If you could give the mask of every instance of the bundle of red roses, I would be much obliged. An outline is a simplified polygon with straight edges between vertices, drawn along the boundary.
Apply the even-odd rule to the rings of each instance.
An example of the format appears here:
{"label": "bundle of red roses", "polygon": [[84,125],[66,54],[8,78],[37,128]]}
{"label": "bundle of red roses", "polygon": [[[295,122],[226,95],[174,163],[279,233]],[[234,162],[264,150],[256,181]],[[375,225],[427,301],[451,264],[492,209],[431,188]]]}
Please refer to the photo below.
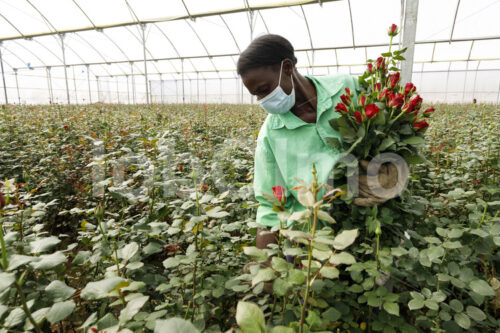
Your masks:
{"label": "bundle of red roses", "polygon": [[401,55],[406,49],[391,52],[392,39],[398,34],[398,28],[394,23],[389,29],[390,42],[389,51],[383,54],[376,60],[368,60],[367,68],[363,75],[358,77],[359,87],[356,102],[353,98],[354,94],[349,88],[345,88],[345,94],[341,95],[342,102],[335,106],[335,110],[341,115],[329,122],[333,128],[340,132],[341,140],[334,138],[329,138],[329,144],[334,147],[343,150],[345,154],[351,153],[359,160],[372,158],[383,152],[390,152],[400,155],[409,163],[415,163],[421,160],[416,147],[424,142],[423,135],[429,125],[424,119],[434,112],[434,108],[430,108],[421,113],[422,98],[417,93],[415,85],[410,82],[402,86],[397,61],[405,60]]}

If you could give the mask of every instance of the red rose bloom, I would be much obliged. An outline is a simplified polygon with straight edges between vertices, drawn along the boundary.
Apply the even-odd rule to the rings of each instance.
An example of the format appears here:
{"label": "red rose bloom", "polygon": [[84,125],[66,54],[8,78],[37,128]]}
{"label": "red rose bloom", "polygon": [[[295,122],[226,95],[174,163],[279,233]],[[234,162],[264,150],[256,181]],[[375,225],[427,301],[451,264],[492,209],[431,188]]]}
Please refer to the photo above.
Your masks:
{"label": "red rose bloom", "polygon": [[402,94],[397,94],[393,96],[389,102],[389,106],[393,107],[398,108],[402,106],[404,102],[404,95]]}
{"label": "red rose bloom", "polygon": [[347,96],[344,94],[345,95],[341,95],[340,97],[342,101],[345,105],[349,105],[351,102],[351,100],[349,96]]}
{"label": "red rose bloom", "polygon": [[274,195],[278,200],[284,204],[285,202],[286,204],[285,188],[282,186],[279,185],[272,187],[272,190]]}
{"label": "red rose bloom", "polygon": [[350,89],[349,88],[345,88],[345,92],[346,92],[348,96],[352,96],[352,93]]}
{"label": "red rose bloom", "polygon": [[5,199],[2,193],[0,191],[0,209],[4,207],[5,205]]}
{"label": "red rose bloom", "polygon": [[335,108],[336,111],[339,112],[345,112],[347,113],[348,111],[345,105],[341,103],[338,103],[336,107]]}
{"label": "red rose bloom", "polygon": [[421,121],[413,124],[414,129],[418,132],[430,126],[429,125],[426,121]]}
{"label": "red rose bloom", "polygon": [[373,90],[376,91],[381,91],[382,89],[381,83],[379,82],[378,82],[374,84]]}
{"label": "red rose bloom", "polygon": [[410,82],[405,85],[405,91],[404,93],[406,97],[407,95],[412,93],[415,92],[416,88],[413,84],[413,83]]}
{"label": "red rose bloom", "polygon": [[377,115],[380,110],[375,104],[370,104],[365,107],[365,113],[367,117],[371,119],[372,118]]}
{"label": "red rose bloom", "polygon": [[429,114],[431,114],[436,110],[432,107],[430,108],[429,108],[426,110],[425,110],[423,114],[427,117],[431,115]]}
{"label": "red rose bloom", "polygon": [[379,96],[379,100],[382,101],[383,101],[389,97],[388,94],[391,92],[387,89],[384,89]]}
{"label": "red rose bloom", "polygon": [[389,36],[393,37],[397,35],[398,33],[398,29],[397,25],[393,24],[389,27],[388,34]]}
{"label": "red rose bloom", "polygon": [[378,58],[377,59],[376,63],[376,67],[377,71],[379,69],[385,69],[385,59],[384,57],[380,57]]}
{"label": "red rose bloom", "polygon": [[366,103],[366,97],[363,95],[362,94],[359,98],[359,104],[360,106],[364,106]]}
{"label": "red rose bloom", "polygon": [[368,63],[367,67],[367,71],[368,73],[372,73],[374,72],[373,68],[373,64],[372,63]]}
{"label": "red rose bloom", "polygon": [[391,87],[389,88],[394,89],[397,84],[399,83],[400,78],[400,74],[401,73],[397,72],[393,74],[390,74],[387,79],[386,86]]}
{"label": "red rose bloom", "polygon": [[402,111],[406,112],[408,114],[412,112],[415,112],[415,114],[417,113],[421,105],[422,99],[419,95],[416,95],[408,102],[403,106]]}
{"label": "red rose bloom", "polygon": [[363,114],[362,116],[361,112],[357,111],[354,112],[355,119],[357,123],[361,123],[363,119]]}

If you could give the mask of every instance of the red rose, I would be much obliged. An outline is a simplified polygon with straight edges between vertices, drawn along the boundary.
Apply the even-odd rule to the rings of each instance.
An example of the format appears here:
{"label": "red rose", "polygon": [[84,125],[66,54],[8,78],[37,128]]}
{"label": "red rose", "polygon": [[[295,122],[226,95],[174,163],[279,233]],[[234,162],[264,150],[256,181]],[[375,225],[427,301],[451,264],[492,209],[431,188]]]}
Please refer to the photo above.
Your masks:
{"label": "red rose", "polygon": [[2,193],[0,191],[0,209],[2,209],[5,205],[5,199]]}
{"label": "red rose", "polygon": [[412,112],[415,112],[415,114],[417,113],[421,105],[422,99],[419,95],[416,95],[408,102],[403,106],[402,111],[406,112],[408,114]]}
{"label": "red rose", "polygon": [[400,78],[400,74],[401,73],[397,72],[393,74],[391,74],[389,75],[386,82],[386,85],[392,89],[394,89],[397,84],[399,83]]}
{"label": "red rose", "polygon": [[353,95],[350,89],[349,88],[345,88],[345,91],[348,96],[352,96]]}
{"label": "red rose", "polygon": [[338,103],[336,107],[335,108],[336,111],[339,112],[345,112],[347,113],[348,111],[345,105],[341,103]]}
{"label": "red rose", "polygon": [[179,171],[183,171],[183,166],[181,165],[179,165],[178,168]]}
{"label": "red rose", "polygon": [[389,29],[388,31],[388,35],[392,37],[396,36],[398,33],[398,29],[397,25],[393,24],[392,24]]}
{"label": "red rose", "polygon": [[365,107],[365,113],[367,117],[371,119],[372,118],[377,115],[380,110],[375,104],[370,104]]}
{"label": "red rose", "polygon": [[414,129],[418,132],[430,126],[429,125],[426,121],[421,121],[413,124]]}
{"label": "red rose", "polygon": [[405,96],[406,96],[413,93],[414,91],[415,93],[416,88],[413,84],[413,83],[410,82],[405,85],[405,93],[404,91]]}
{"label": "red rose", "polygon": [[360,106],[364,106],[366,103],[366,97],[364,95],[360,95],[359,100],[359,104]]}
{"label": "red rose", "polygon": [[383,101],[389,97],[388,94],[391,92],[387,89],[384,89],[380,95],[379,96],[379,100],[382,101]]}
{"label": "red rose", "polygon": [[392,97],[392,98],[389,102],[389,106],[393,107],[398,108],[402,106],[404,102],[404,95],[402,94],[396,94],[396,95]]}
{"label": "red rose", "polygon": [[476,104],[477,103],[477,99],[475,97],[473,100],[473,104]]}
{"label": "red rose", "polygon": [[385,59],[384,57],[380,57],[378,58],[377,59],[376,63],[376,67],[377,71],[379,69],[385,69]]}
{"label": "red rose", "polygon": [[341,95],[340,97],[342,101],[345,105],[349,105],[351,102],[351,100],[349,96],[347,96],[344,94],[345,95]]}
{"label": "red rose", "polygon": [[367,71],[368,73],[372,73],[374,72],[373,68],[373,64],[372,63],[368,63],[367,67]]}
{"label": "red rose", "polygon": [[355,111],[354,114],[356,122],[361,123],[363,119],[363,116],[361,112],[357,111]]}
{"label": "red rose", "polygon": [[286,203],[285,188],[282,186],[278,185],[273,187],[272,188],[273,193],[278,200],[282,203]]}
{"label": "red rose", "polygon": [[381,83],[379,82],[378,82],[374,84],[373,90],[376,91],[381,91],[382,89]]}
{"label": "red rose", "polygon": [[435,111],[436,110],[432,107],[424,111],[424,116],[429,117],[427,116],[431,116],[429,115]]}

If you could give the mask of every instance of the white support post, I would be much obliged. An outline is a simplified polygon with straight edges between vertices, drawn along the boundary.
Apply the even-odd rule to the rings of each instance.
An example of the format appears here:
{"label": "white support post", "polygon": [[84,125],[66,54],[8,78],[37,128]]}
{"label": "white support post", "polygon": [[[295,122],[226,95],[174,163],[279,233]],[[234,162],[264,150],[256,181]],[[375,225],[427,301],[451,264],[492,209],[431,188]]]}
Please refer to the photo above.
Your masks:
{"label": "white support post", "polygon": [[181,62],[182,78],[182,104],[186,103],[185,102],[185,94],[184,77],[184,60],[182,57]]}
{"label": "white support post", "polygon": [[16,67],[14,70],[16,86],[17,93],[18,99],[18,103],[21,104],[20,94],[19,90],[18,77],[18,70]]}
{"label": "white support post", "polygon": [[129,105],[130,103],[130,97],[129,84],[129,80],[128,76],[130,75],[125,75],[127,83],[127,100]]}
{"label": "white support post", "polygon": [[0,44],[0,63],[2,75],[3,87],[4,92],[5,104],[8,104],[8,100],[7,89],[5,79],[4,68],[3,64],[3,60],[1,50],[1,41]]}
{"label": "white support post", "polygon": [[162,77],[162,74],[161,73],[159,74],[160,78],[160,100],[162,105],[164,102],[164,93],[163,91],[164,85]]}
{"label": "white support post", "polygon": [[145,84],[146,86],[146,98],[147,104],[149,107],[150,103],[149,88],[149,84],[147,68],[146,48],[146,40],[145,36],[146,24],[141,24],[142,34],[143,49],[144,65]]}
{"label": "white support post", "polygon": [[73,65],[72,68],[73,80],[75,95],[75,104],[78,104],[77,92],[76,81],[74,67]]}
{"label": "white support post", "polygon": [[496,103],[497,105],[499,104],[500,92],[500,81],[499,79],[499,84],[498,88],[497,97]]}
{"label": "white support post", "polygon": [[467,61],[466,64],[466,68],[464,82],[463,88],[462,103],[466,102],[465,101],[465,92],[467,79],[469,67],[469,61]]}
{"label": "white support post", "polygon": [[220,96],[220,104],[224,103],[223,102],[222,93],[222,78],[219,78],[219,86],[220,90],[219,88]]}
{"label": "white support post", "polygon": [[118,77],[118,76],[115,77],[116,85],[116,89],[117,99],[117,103],[120,104],[119,88]]}
{"label": "white support post", "polygon": [[178,97],[179,97],[178,90],[178,85],[177,80],[174,80],[175,85],[176,97],[176,104],[179,104]]}
{"label": "white support post", "polygon": [[97,87],[98,97],[97,101],[100,102],[101,102],[101,96],[100,89],[99,80],[99,76],[96,76]]}
{"label": "white support post", "polygon": [[65,78],[66,94],[67,100],[67,104],[70,105],[70,98],[68,81],[67,70],[65,53],[64,34],[59,34],[61,40],[61,44],[63,60],[64,74]]}
{"label": "white support post", "polygon": [[53,92],[51,78],[51,74],[50,69],[51,71],[51,67],[46,67],[47,81],[47,83],[49,91],[49,97],[50,103],[53,103]]}
{"label": "white support post", "polygon": [[195,73],[197,74],[197,80],[196,78],[197,86],[197,101],[195,101],[199,104],[200,103],[199,96],[199,72]]}
{"label": "white support post", "polygon": [[403,48],[407,48],[407,50],[404,54],[405,60],[402,64],[402,85],[412,81],[413,64],[416,32],[417,27],[418,5],[418,0],[405,0],[405,12],[404,16],[403,37]]}
{"label": "white support post", "polygon": [[90,79],[90,75],[89,66],[87,63],[86,67],[87,75],[88,91],[89,99],[89,103],[92,103],[91,86]]}
{"label": "white support post", "polygon": [[131,79],[132,91],[133,103],[136,104],[136,96],[135,85],[135,81],[133,67],[133,62],[130,62],[131,68]]}
{"label": "white support post", "polygon": [[205,101],[205,105],[207,102],[207,79],[204,79],[204,85]]}

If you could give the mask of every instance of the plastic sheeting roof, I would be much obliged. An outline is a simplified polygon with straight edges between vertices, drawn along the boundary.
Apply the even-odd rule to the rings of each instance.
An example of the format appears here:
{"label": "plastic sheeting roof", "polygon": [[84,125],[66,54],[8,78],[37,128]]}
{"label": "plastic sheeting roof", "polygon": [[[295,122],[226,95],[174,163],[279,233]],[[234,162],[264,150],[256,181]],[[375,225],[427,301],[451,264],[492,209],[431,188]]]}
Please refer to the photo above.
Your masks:
{"label": "plastic sheeting roof", "polygon": [[[392,23],[401,24],[401,0],[345,0],[341,1],[285,0],[279,2],[259,0],[51,0],[0,0],[0,39],[4,64],[6,72],[31,68],[64,67],[60,36],[64,36],[66,65],[89,65],[89,71],[96,76],[117,76],[144,73],[144,50],[147,61],[147,73],[176,78],[183,71],[188,78],[210,78],[233,77],[238,55],[250,42],[251,38],[266,33],[278,33],[289,39],[296,49],[299,67],[359,66],[387,49],[387,29]],[[500,0],[466,0],[448,1],[420,0],[419,4],[414,63],[429,62],[424,66],[448,71],[454,63],[470,60],[490,64],[489,68],[500,68]],[[143,32],[145,40],[145,51],[143,47]]]}

